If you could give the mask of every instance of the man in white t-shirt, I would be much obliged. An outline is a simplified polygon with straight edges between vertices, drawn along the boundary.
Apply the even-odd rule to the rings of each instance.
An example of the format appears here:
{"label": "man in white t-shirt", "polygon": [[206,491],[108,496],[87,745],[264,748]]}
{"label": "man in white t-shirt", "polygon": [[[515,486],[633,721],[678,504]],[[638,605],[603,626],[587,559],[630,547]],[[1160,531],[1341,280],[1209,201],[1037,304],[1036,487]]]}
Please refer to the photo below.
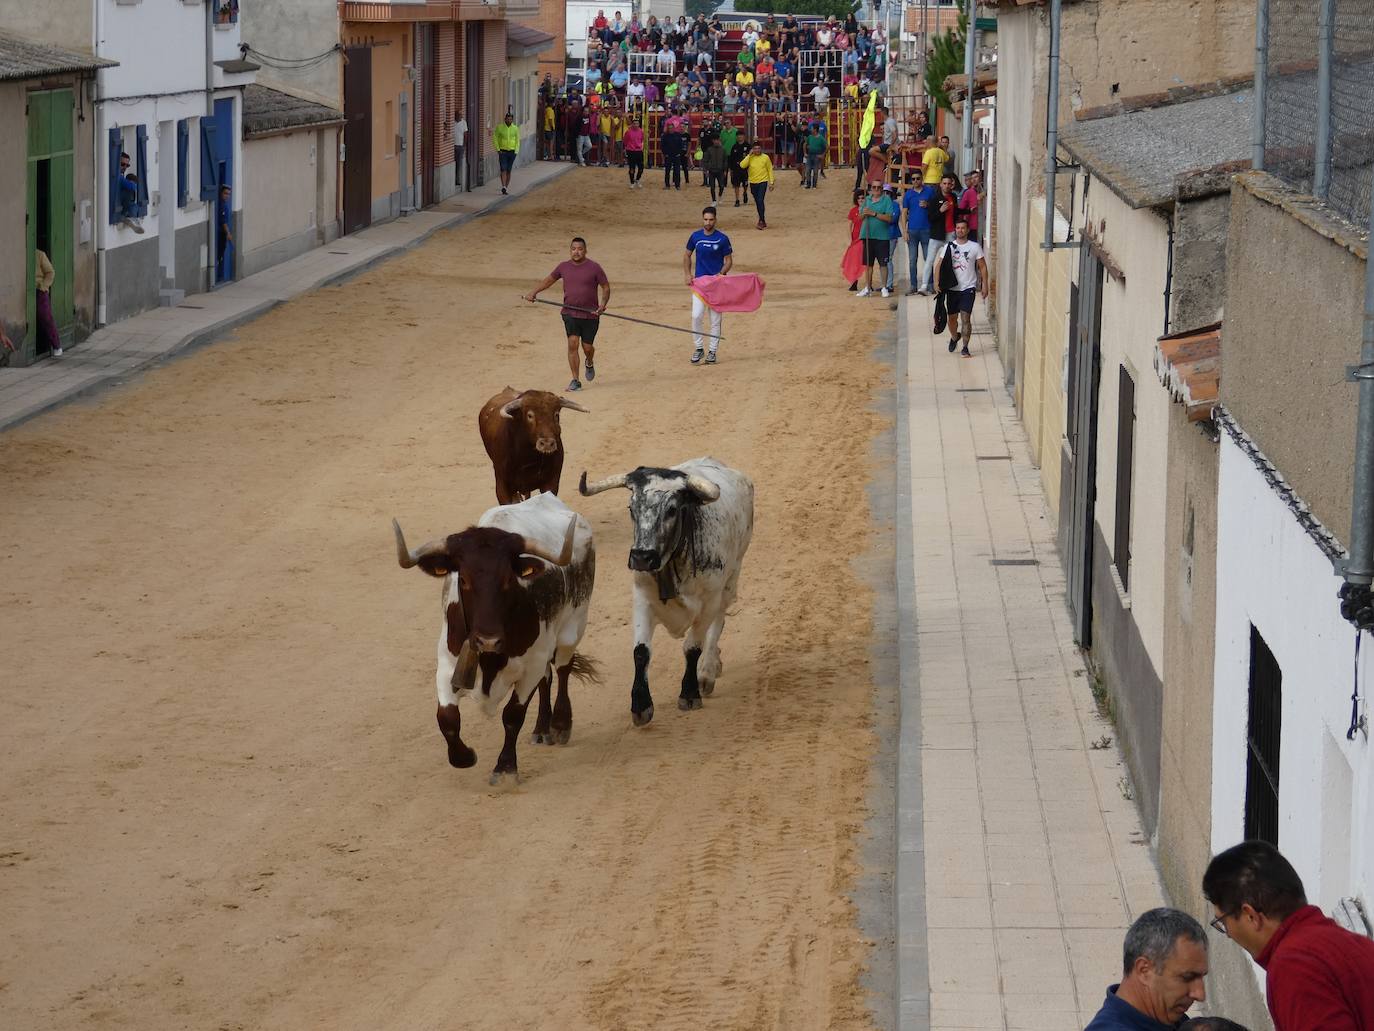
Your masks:
{"label": "man in white t-shirt", "polygon": [[455,170],[455,187],[460,192],[465,192],[467,177],[464,159],[465,143],[465,138],[468,131],[468,125],[462,115],[458,115],[455,119],[453,130],[453,139]]}
{"label": "man in white t-shirt", "polygon": [[[986,299],[988,276],[984,253],[979,243],[969,239],[969,225],[966,217],[960,214],[955,223],[955,239],[948,242],[940,251],[935,260],[934,282],[936,290],[944,294],[951,336],[948,349],[951,354],[958,348],[961,335],[963,339],[962,356],[970,356],[971,318],[976,292]],[[949,286],[948,281],[942,282],[946,253],[952,258],[955,285]]]}
{"label": "man in white t-shirt", "polygon": [[818,82],[809,92],[814,102],[815,110],[819,113],[824,114],[828,108],[828,104],[830,99],[830,91],[826,85],[822,82]]}

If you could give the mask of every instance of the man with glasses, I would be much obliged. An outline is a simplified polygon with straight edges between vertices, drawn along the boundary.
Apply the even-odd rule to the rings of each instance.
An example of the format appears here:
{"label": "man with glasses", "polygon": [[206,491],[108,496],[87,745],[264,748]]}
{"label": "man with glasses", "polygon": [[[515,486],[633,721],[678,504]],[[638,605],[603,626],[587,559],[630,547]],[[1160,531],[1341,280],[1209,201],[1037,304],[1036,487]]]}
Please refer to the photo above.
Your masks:
{"label": "man with glasses", "polygon": [[1211,925],[1237,943],[1266,971],[1266,1001],[1277,1031],[1374,1031],[1374,941],[1346,930],[1307,902],[1304,886],[1297,872],[1275,847],[1261,840],[1241,843],[1213,857],[1203,877],[1203,893],[1216,912]]}
{"label": "man with glasses", "polygon": [[1205,1001],[1204,979],[1208,971],[1207,937],[1202,926],[1188,914],[1169,908],[1157,908],[1142,914],[1128,929],[1123,946],[1123,976],[1121,982],[1108,988],[1104,1004],[1084,1031],[1171,1031],[1181,1024],[1193,1003]]}

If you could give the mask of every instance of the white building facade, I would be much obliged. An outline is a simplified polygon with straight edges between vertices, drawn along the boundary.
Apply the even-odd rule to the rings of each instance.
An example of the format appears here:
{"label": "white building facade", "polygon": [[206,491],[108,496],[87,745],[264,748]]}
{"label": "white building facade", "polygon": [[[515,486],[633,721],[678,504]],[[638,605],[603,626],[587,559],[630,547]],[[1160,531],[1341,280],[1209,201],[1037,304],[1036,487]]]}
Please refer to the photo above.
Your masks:
{"label": "white building facade", "polygon": [[1213,740],[1213,852],[1250,838],[1271,839],[1302,874],[1309,901],[1366,935],[1348,899],[1367,913],[1374,881],[1374,771],[1367,720],[1370,656],[1368,647],[1356,666],[1355,632],[1340,614],[1336,595],[1341,583],[1331,560],[1341,549],[1238,425],[1224,417],[1220,445]]}
{"label": "white building facade", "polygon": [[[98,149],[95,218],[100,280],[99,322],[105,324],[236,278],[238,228],[242,189],[241,88],[253,80],[254,66],[240,58],[237,0],[217,0],[213,3],[93,0],[96,55],[119,54],[120,65],[99,74],[96,107]],[[131,193],[119,176],[120,155],[127,155],[137,188]],[[230,187],[227,224],[217,216],[221,187]]]}

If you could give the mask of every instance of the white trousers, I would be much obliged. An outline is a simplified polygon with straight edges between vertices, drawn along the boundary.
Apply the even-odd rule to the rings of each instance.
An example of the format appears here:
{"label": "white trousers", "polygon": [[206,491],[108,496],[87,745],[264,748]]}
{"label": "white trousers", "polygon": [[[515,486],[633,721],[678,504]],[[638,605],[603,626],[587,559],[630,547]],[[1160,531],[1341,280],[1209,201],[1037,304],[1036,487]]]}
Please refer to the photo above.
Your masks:
{"label": "white trousers", "polygon": [[[722,330],[722,313],[710,308],[697,294],[692,293],[692,324],[694,345],[697,350],[705,349],[712,353],[716,352]],[[706,338],[701,335],[704,331],[703,324],[708,314],[710,323],[709,330],[704,330],[713,334],[715,338]]]}

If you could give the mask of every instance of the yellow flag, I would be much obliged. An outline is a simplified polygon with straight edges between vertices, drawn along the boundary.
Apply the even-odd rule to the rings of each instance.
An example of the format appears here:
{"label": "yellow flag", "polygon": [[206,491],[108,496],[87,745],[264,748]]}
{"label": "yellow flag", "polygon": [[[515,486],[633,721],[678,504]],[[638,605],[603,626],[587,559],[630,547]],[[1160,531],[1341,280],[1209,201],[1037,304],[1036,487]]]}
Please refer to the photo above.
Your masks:
{"label": "yellow flag", "polygon": [[859,144],[860,148],[868,147],[872,139],[876,116],[875,109],[878,93],[876,89],[870,92],[867,106],[863,118],[859,135]]}

